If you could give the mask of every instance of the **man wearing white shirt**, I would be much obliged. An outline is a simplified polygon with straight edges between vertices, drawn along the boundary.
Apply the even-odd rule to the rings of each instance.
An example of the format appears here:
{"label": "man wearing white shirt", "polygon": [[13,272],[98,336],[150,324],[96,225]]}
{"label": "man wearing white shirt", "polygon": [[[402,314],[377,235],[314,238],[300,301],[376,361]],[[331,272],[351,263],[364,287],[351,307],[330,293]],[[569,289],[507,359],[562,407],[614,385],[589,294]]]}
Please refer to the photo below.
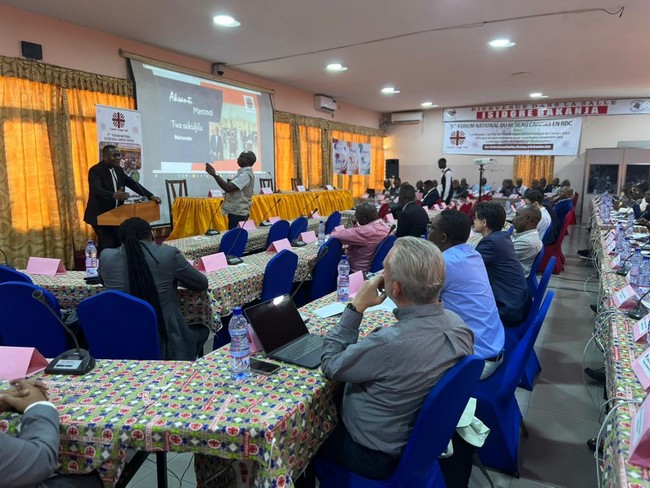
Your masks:
{"label": "man wearing white shirt", "polygon": [[551,216],[543,205],[543,196],[541,192],[536,190],[529,190],[524,197],[524,201],[527,205],[532,204],[541,210],[541,218],[537,226],[539,237],[542,241],[552,222]]}

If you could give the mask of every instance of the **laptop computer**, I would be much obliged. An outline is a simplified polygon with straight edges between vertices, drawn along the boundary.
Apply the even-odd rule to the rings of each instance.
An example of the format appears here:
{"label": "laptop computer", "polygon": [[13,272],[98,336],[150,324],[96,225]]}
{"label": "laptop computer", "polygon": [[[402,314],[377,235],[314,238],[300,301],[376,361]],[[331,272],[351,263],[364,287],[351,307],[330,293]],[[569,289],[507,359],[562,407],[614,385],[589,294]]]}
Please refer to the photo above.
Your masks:
{"label": "laptop computer", "polygon": [[316,335],[310,334],[292,299],[287,295],[283,295],[245,309],[244,313],[259,339],[262,346],[270,358],[311,369],[317,368],[320,364],[323,344],[323,337]]}

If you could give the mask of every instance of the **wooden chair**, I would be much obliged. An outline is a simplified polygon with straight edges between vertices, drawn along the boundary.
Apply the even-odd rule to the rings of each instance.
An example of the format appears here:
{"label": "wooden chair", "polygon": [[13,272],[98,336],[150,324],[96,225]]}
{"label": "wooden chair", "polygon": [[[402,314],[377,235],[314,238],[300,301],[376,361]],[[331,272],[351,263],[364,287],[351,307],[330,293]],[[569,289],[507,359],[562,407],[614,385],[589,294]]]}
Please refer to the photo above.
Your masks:
{"label": "wooden chair", "polygon": [[274,187],[273,180],[272,178],[260,178],[260,188],[271,188],[272,191],[274,191]]}
{"label": "wooden chair", "polygon": [[300,178],[291,178],[291,187],[293,191],[297,191],[297,186],[302,186],[302,182]]}
{"label": "wooden chair", "polygon": [[172,211],[173,201],[178,197],[187,197],[188,195],[187,181],[185,179],[179,180],[167,180],[166,178],[165,182],[166,188],[170,222],[170,229],[173,230],[173,218]]}

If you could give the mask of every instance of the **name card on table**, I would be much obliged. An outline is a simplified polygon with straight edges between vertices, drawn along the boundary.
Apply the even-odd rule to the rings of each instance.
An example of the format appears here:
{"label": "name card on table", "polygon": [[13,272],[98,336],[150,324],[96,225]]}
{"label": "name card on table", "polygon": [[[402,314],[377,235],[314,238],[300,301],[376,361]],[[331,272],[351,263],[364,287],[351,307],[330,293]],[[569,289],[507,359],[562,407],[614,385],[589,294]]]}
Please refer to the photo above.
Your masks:
{"label": "name card on table", "polygon": [[46,275],[53,276],[59,274],[65,274],[66,270],[61,260],[52,258],[30,257],[25,271],[29,274]]}
{"label": "name card on table", "polygon": [[615,229],[611,229],[607,234],[606,237],[606,241],[609,242],[610,242],[616,238],[616,231]]}
{"label": "name card on table", "polygon": [[223,197],[223,192],[219,189],[212,189],[214,190],[209,190],[208,195],[209,198],[219,197]]}
{"label": "name card on table", "polygon": [[382,202],[383,201],[385,197],[384,195],[380,193],[381,194],[377,194],[376,197],[378,202]]}
{"label": "name card on table", "polygon": [[441,208],[439,204],[434,204],[434,206],[433,206],[435,210],[439,210],[437,211],[441,210]]}
{"label": "name card on table", "polygon": [[291,244],[287,238],[282,239],[278,240],[272,242],[270,246],[268,247],[267,252],[279,252],[284,249],[291,250]]}
{"label": "name card on table", "polygon": [[422,206],[421,208],[426,211],[428,212],[429,210],[428,206]]}
{"label": "name card on table", "polygon": [[423,193],[419,192],[417,192],[416,195],[416,199],[417,201],[421,201],[423,198]]}
{"label": "name card on table", "polygon": [[387,213],[384,218],[386,222],[391,223],[395,222],[395,220],[392,214],[391,213]]}
{"label": "name card on table", "polygon": [[440,204],[440,208],[444,210],[445,208],[446,210],[447,206],[445,202],[443,202]]}
{"label": "name card on table", "polygon": [[38,350],[32,347],[16,347],[0,346],[0,380],[11,380],[28,377],[43,370],[47,367],[48,362]]}
{"label": "name card on table", "polygon": [[650,312],[646,316],[636,322],[633,326],[633,331],[635,342],[646,343],[647,339],[648,327],[650,323]]}
{"label": "name card on table", "polygon": [[367,200],[369,198],[369,194],[368,193],[364,193],[361,197],[363,199]]}
{"label": "name card on table", "polygon": [[296,188],[298,192],[305,192],[306,190],[304,186],[302,185],[297,185],[297,187]]}
{"label": "name card on table", "polygon": [[630,452],[629,463],[645,467],[650,467],[650,413],[648,410],[650,407],[650,403],[647,396],[646,398],[633,418],[631,424],[630,447]]}
{"label": "name card on table", "polygon": [[643,388],[646,392],[650,387],[650,349],[648,349],[643,353],[636,359],[632,363],[632,367],[637,377]]}
{"label": "name card on table", "polygon": [[198,269],[203,272],[212,272],[229,267],[226,258],[225,253],[222,252],[218,253],[201,257],[198,261]]}
{"label": "name card on table", "polygon": [[608,244],[606,248],[607,254],[614,254],[616,246],[616,242],[614,241],[613,241],[609,244]]}
{"label": "name card on table", "polygon": [[328,190],[334,190],[334,187],[331,185],[325,185],[325,188]]}
{"label": "name card on table", "polygon": [[622,259],[620,254],[612,259],[610,264],[612,269],[617,269],[621,267],[621,263]]}
{"label": "name card on table", "polygon": [[256,228],[254,221],[249,219],[250,220],[242,221],[238,222],[237,227],[240,228],[247,230],[247,231],[251,230],[255,230]]}
{"label": "name card on table", "polygon": [[310,218],[319,218],[321,217],[318,212],[319,211],[314,211],[314,212],[310,214]]}
{"label": "name card on table", "polygon": [[274,223],[279,221],[282,219],[279,216],[269,217],[268,221],[273,224]]}
{"label": "name card on table", "polygon": [[262,188],[261,189],[261,194],[272,194],[273,192],[272,188],[268,187],[264,187]]}
{"label": "name card on table", "polygon": [[632,307],[627,308],[631,308],[635,305],[629,302],[634,299],[638,298],[637,294],[630,284],[624,288],[613,295],[613,301],[617,309],[621,309],[625,306],[632,305]]}
{"label": "name card on table", "polygon": [[525,202],[522,200],[524,199],[520,200],[516,203],[517,208],[518,207],[522,207],[525,206]]}
{"label": "name card on table", "polygon": [[316,237],[315,231],[305,231],[307,232],[302,232],[300,235],[302,242],[307,243],[312,243],[317,241],[317,235]]}
{"label": "name card on table", "polygon": [[354,297],[363,284],[364,280],[363,271],[358,271],[349,275],[349,295],[351,298]]}
{"label": "name card on table", "polygon": [[248,326],[247,335],[249,343],[250,353],[254,354],[259,351],[264,351],[263,347],[256,333],[249,323]]}

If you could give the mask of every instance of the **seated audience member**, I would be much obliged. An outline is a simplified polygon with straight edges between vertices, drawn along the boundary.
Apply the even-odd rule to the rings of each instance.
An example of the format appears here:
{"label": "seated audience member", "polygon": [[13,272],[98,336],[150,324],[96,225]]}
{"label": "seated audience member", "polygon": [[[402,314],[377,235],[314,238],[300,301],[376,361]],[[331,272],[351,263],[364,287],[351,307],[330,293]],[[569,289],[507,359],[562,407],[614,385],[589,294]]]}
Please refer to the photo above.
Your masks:
{"label": "seated audience member", "polygon": [[544,193],[553,193],[557,191],[560,187],[560,182],[559,178],[554,178],[551,184],[547,185],[544,190]]}
{"label": "seated audience member", "polygon": [[481,202],[474,207],[474,230],[483,236],[477,245],[476,250],[483,259],[502,323],[507,327],[520,325],[525,319],[530,307],[531,301],[528,286],[512,242],[508,233],[502,230],[505,223],[506,212],[502,205],[492,202]]}
{"label": "seated audience member", "polygon": [[[489,194],[492,190],[492,186],[487,184],[487,179],[482,177],[481,181],[482,185],[482,195]],[[476,196],[478,196],[479,190],[479,184],[475,184],[472,189],[472,193]]]}
{"label": "seated audience member", "polygon": [[431,208],[437,203],[440,198],[439,192],[438,191],[432,180],[426,180],[424,183],[424,196],[422,201],[422,205]]}
{"label": "seated audience member", "polygon": [[556,214],[559,227],[561,228],[564,222],[566,216],[573,208],[573,203],[572,198],[574,193],[573,189],[569,186],[562,186],[557,193],[557,200],[555,204],[554,209]]}
{"label": "seated audience member", "polygon": [[12,387],[8,390],[0,391],[0,411],[15,410],[22,414],[20,433],[15,437],[0,431],[0,485],[4,487],[43,487],[90,488],[103,486],[97,472],[83,475],[54,475],[59,463],[58,459],[60,439],[59,413],[54,405],[48,401],[45,385],[38,381],[34,382],[22,379],[12,381]]}
{"label": "seated audience member", "polygon": [[[445,282],[445,266],[440,250],[429,241],[411,237],[398,239],[384,261],[384,275],[366,281],[342,315],[338,325],[329,332],[324,341],[321,369],[327,378],[344,383],[340,421],[319,451],[320,455],[366,478],[385,479],[392,474],[398,463],[424,400],[441,377],[462,358],[473,353],[473,333],[455,313],[445,310],[439,298],[440,291]],[[398,306],[394,311],[397,322],[390,327],[381,327],[360,340],[358,330],[367,308],[382,303],[387,296]]]}
{"label": "seated audience member", "polygon": [[331,236],[340,240],[343,245],[347,246],[346,253],[352,272],[361,271],[367,272],[371,265],[372,259],[378,244],[388,235],[390,228],[378,216],[377,210],[374,205],[368,202],[364,202],[357,206],[355,212],[355,218],[358,224],[354,227],[337,231],[332,231]]}
{"label": "seated audience member", "polygon": [[470,216],[455,210],[446,210],[434,217],[428,239],[441,249],[445,263],[446,278],[440,297],[446,309],[458,314],[474,333],[474,354],[486,361],[481,379],[491,376],[501,364],[505,338],[505,334],[482,257],[471,245],[466,244],[471,228]]}
{"label": "seated audience member", "polygon": [[467,189],[463,190],[459,181],[460,180],[453,180],[452,183],[452,198],[455,199],[462,199],[467,198],[468,194]]}
{"label": "seated audience member", "polygon": [[530,187],[529,186],[528,190],[536,190],[540,191],[540,185],[539,180],[535,180],[532,180]]}
{"label": "seated audience member", "polygon": [[393,181],[392,185],[389,190],[391,198],[395,198],[398,197],[400,188],[401,186],[401,178],[397,177],[393,179]]}
{"label": "seated audience member", "polygon": [[527,190],[527,188],[523,183],[523,182],[522,178],[518,178],[515,180],[515,184],[514,188],[515,192],[521,196],[523,196]]}
{"label": "seated audience member", "polygon": [[542,194],[546,193],[547,186],[547,182],[545,178],[540,178],[539,181],[539,187],[537,188]]}
{"label": "seated audience member", "polygon": [[416,183],[416,192],[424,193],[424,185],[422,180],[418,180]]}
{"label": "seated audience member", "polygon": [[537,226],[541,218],[541,212],[539,208],[532,204],[518,208],[516,211],[515,217],[512,224],[516,232],[512,236],[515,251],[521,265],[524,274],[527,278],[530,274],[532,266],[537,256],[544,246],[537,230]]}
{"label": "seated audience member", "polygon": [[158,245],[154,242],[150,224],[140,218],[135,217],[126,220],[120,226],[119,231],[121,246],[116,249],[106,249],[102,254],[99,269],[99,273],[106,287],[128,293],[150,303],[157,313],[159,342],[163,359],[172,360],[195,360],[209,333],[207,327],[189,328],[180,310],[176,287],[178,283],[191,290],[204,291],[208,286],[208,279],[192,266],[176,247],[165,245]]}
{"label": "seated audience member", "polygon": [[511,179],[504,179],[501,187],[498,191],[498,193],[501,193],[504,197],[508,197],[512,194],[514,189],[513,187],[513,183]]}
{"label": "seated audience member", "polygon": [[389,179],[385,179],[383,182],[383,186],[384,188],[382,192],[383,194],[386,198],[390,197],[390,195],[391,183]]}
{"label": "seated audience member", "polygon": [[524,200],[525,204],[529,205],[531,204],[537,207],[541,213],[541,218],[537,226],[540,239],[543,241],[546,234],[552,227],[552,221],[548,211],[543,204],[543,197],[542,193],[536,190],[529,190],[524,196]]}
{"label": "seated audience member", "polygon": [[460,190],[464,192],[469,193],[469,186],[465,177],[460,180]]}
{"label": "seated audience member", "polygon": [[427,212],[420,206],[415,203],[415,190],[412,185],[405,184],[400,186],[399,198],[400,210],[397,214],[397,228],[396,237],[410,236],[419,237],[426,234],[426,231],[429,220]]}

